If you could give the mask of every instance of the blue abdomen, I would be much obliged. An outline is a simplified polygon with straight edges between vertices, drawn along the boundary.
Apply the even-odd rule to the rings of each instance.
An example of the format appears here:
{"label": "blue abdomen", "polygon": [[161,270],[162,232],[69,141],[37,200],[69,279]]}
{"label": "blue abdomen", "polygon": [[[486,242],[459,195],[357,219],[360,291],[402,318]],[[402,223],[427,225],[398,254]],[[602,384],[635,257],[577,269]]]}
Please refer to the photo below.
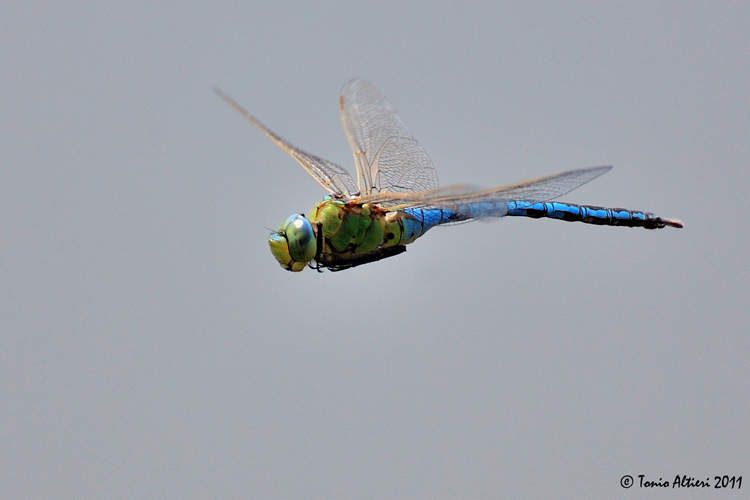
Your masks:
{"label": "blue abdomen", "polygon": [[517,201],[508,203],[508,216],[523,216],[535,218],[552,218],[567,221],[601,225],[636,227],[642,227],[648,229],[664,228],[667,224],[676,227],[682,227],[681,223],[668,219],[663,219],[650,213],[619,208],[608,208],[593,206],[579,205],[557,202],[535,202]]}
{"label": "blue abdomen", "polygon": [[407,217],[403,219],[403,232],[402,243],[407,244],[412,242],[431,228],[437,225],[460,221],[467,219],[456,212],[448,209],[428,208],[407,208],[403,210]]}

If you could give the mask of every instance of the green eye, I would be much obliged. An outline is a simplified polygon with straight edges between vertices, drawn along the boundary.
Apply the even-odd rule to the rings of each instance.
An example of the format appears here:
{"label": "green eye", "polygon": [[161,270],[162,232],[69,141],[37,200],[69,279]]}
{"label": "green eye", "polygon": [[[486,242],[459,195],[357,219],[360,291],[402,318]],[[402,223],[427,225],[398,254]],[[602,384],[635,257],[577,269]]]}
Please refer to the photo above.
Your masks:
{"label": "green eye", "polygon": [[316,243],[315,234],[309,221],[301,214],[294,214],[287,218],[279,227],[277,231],[269,237],[269,245],[274,256],[283,268],[292,271],[301,271],[307,263],[315,257],[316,251]]}

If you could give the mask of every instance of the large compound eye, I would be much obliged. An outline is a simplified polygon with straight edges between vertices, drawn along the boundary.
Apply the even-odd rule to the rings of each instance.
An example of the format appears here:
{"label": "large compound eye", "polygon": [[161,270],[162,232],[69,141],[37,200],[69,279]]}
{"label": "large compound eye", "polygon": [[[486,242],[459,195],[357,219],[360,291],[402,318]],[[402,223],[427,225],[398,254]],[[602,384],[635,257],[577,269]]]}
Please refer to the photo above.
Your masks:
{"label": "large compound eye", "polygon": [[294,214],[286,219],[279,227],[277,231],[269,237],[269,245],[274,256],[283,268],[292,271],[300,271],[315,257],[316,249],[316,243],[315,234],[309,221],[301,214]]}
{"label": "large compound eye", "polygon": [[315,257],[316,249],[315,233],[309,221],[301,213],[289,222],[285,231],[289,246],[290,256],[296,261],[306,263],[310,261]]}

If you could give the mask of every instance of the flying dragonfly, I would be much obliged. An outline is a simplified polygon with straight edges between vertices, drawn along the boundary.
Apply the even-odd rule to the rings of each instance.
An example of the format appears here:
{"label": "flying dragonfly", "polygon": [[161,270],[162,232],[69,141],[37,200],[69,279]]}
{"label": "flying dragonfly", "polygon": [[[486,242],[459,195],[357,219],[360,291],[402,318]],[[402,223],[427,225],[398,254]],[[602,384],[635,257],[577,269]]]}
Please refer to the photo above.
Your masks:
{"label": "flying dragonfly", "polygon": [[651,213],[619,208],[608,208],[551,201],[610,171],[611,165],[573,170],[493,189],[477,190],[461,185],[439,188],[435,169],[427,154],[413,137],[391,104],[376,87],[362,79],[353,79],[344,85],[339,99],[341,120],[354,157],[357,181],[341,166],[297,148],[270,130],[224,92],[215,88],[217,94],[303,167],[328,194],[306,216],[302,213],[289,216],[269,238],[270,251],[284,269],[297,272],[308,266],[319,271],[326,269],[340,271],[403,253],[406,247],[434,226],[494,217],[519,216],[581,222],[590,224],[658,229],[668,226],[682,228],[682,221],[657,216]]}

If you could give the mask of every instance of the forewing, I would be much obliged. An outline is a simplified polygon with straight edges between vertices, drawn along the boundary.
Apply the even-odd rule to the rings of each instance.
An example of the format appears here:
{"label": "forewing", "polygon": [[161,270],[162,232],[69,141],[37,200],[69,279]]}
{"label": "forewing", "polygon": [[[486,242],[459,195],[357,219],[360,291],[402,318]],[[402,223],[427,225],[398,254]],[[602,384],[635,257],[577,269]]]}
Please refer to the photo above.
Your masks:
{"label": "forewing", "polygon": [[233,99],[216,87],[214,92],[263,133],[280,148],[294,159],[326,190],[333,195],[349,198],[359,194],[355,183],[350,174],[342,167],[334,163],[311,154],[297,148],[276,134],[260,122]]}
{"label": "forewing", "polygon": [[391,104],[376,87],[361,79],[355,79],[345,83],[340,96],[340,113],[344,129],[354,156],[357,173],[359,190],[364,194],[396,192],[416,192],[438,188],[437,175],[431,161],[426,153],[413,137]]}
{"label": "forewing", "polygon": [[564,172],[512,185],[480,191],[472,190],[465,186],[452,186],[421,193],[388,193],[380,195],[364,196],[360,201],[364,203],[376,203],[391,207],[394,210],[409,207],[426,207],[451,209],[462,215],[464,220],[485,217],[500,217],[507,214],[507,201],[525,201],[538,202],[551,200],[564,195],[610,170],[612,166],[603,166]]}

